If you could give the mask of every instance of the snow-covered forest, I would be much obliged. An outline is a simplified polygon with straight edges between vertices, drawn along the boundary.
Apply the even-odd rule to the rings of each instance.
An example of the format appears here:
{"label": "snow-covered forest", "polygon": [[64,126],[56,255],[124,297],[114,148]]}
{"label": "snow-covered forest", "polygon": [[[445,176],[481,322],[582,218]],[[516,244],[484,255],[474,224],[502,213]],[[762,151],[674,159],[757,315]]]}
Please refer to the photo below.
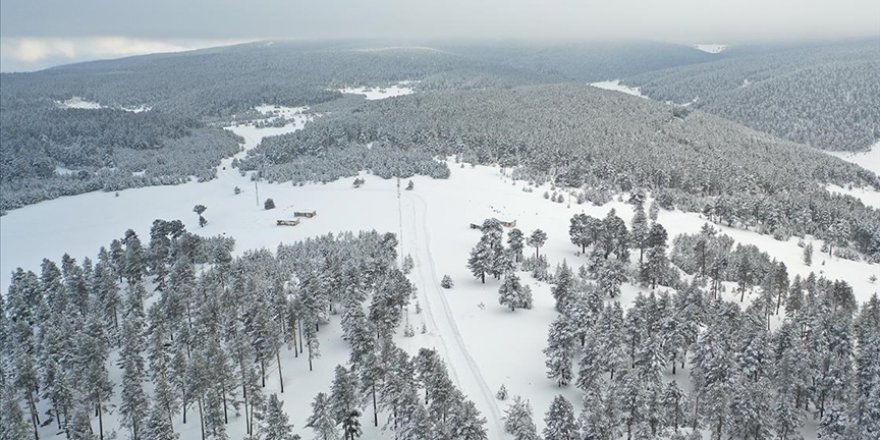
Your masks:
{"label": "snow-covered forest", "polygon": [[[875,40],[850,42],[839,46],[818,47],[788,46],[774,50],[741,48],[723,52],[733,57],[703,64],[676,67],[644,73],[624,80],[626,84],[638,86],[642,92],[655,99],[683,104],[691,102],[693,107],[725,117],[761,131],[821,149],[851,151],[863,150],[877,140],[880,128],[880,48]],[[840,129],[841,122],[845,121],[846,129]]]}
{"label": "snow-covered forest", "polygon": [[[218,160],[236,153],[234,140],[216,128],[237,121],[249,121],[260,116],[253,108],[264,104],[326,107],[325,111],[374,112],[372,108],[342,92],[359,87],[391,87],[404,80],[417,90],[437,92],[428,99],[451,99],[447,92],[469,92],[455,97],[455,101],[499,100],[512,111],[522,110],[525,93],[530,99],[565,100],[566,111],[540,115],[544,109],[529,108],[535,118],[578,118],[581,111],[599,111],[603,117],[618,118],[618,113],[593,107],[593,99],[577,96],[584,83],[623,78],[625,83],[642,86],[643,92],[659,100],[687,104],[776,136],[822,149],[865,150],[878,136],[876,108],[880,108],[876,43],[871,41],[790,48],[742,47],[711,54],[686,46],[659,43],[557,44],[457,44],[439,42],[432,47],[404,46],[379,50],[359,42],[261,42],[173,55],[152,55],[72,65],[25,74],[3,73],[0,96],[2,149],[2,212],[56,197],[98,190],[113,191],[130,187],[177,184],[193,179],[211,179]],[[372,155],[354,151],[327,153],[340,156],[330,163],[308,160],[285,179],[330,180],[366,168],[380,169],[388,154],[404,157],[408,165],[380,171],[387,176],[417,172],[440,177],[444,172],[410,149],[435,151],[439,146],[408,139],[413,145],[396,145],[394,139],[384,139],[394,150],[377,149]],[[615,136],[625,122],[620,121],[586,137],[566,139],[570,147],[607,140],[597,136]],[[716,137],[714,122],[684,123],[693,138]],[[438,117],[437,124],[452,116],[467,122],[472,129],[482,128],[478,113],[458,110]],[[502,154],[496,151],[478,157],[482,162],[496,160],[533,146],[524,144]],[[523,135],[520,124],[494,127],[507,137]],[[456,151],[483,146],[451,140],[442,149]],[[530,88],[524,86],[565,83],[572,89]],[[668,119],[669,109],[649,117],[645,122]],[[649,131],[630,142],[652,143]],[[691,108],[674,110],[674,117],[684,119]],[[821,180],[840,180],[823,172],[815,177]],[[846,176],[861,186],[865,178]],[[89,105],[69,106],[71,100]],[[723,158],[737,161],[741,154]],[[645,176],[628,176],[632,182]]]}
{"label": "snow-covered forest", "polygon": [[[880,436],[880,224],[876,114],[876,48],[864,42],[787,46],[728,47],[716,53],[668,43],[544,44],[438,42],[424,45],[266,41],[212,49],[83,63],[28,73],[2,73],[0,157],[0,440],[358,440],[764,440],[873,440]],[[638,87],[650,99],[590,86],[599,83]],[[823,150],[864,150],[868,152],[830,154]]]}

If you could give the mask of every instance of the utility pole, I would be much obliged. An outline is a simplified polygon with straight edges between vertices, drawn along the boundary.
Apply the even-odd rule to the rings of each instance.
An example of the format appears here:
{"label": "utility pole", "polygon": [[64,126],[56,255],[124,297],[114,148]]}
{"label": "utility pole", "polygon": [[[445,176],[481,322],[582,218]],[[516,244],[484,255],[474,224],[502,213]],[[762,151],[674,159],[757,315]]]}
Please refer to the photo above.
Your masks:
{"label": "utility pole", "polygon": [[254,180],[255,188],[256,200],[256,204],[258,208],[260,204],[260,201],[258,189],[258,181],[256,180]]}
{"label": "utility pole", "polygon": [[402,265],[403,243],[402,215],[401,189],[400,191],[400,179],[401,178],[397,177],[397,199],[398,203],[399,225],[399,232],[398,243],[400,251],[399,254],[401,257],[400,261]]}

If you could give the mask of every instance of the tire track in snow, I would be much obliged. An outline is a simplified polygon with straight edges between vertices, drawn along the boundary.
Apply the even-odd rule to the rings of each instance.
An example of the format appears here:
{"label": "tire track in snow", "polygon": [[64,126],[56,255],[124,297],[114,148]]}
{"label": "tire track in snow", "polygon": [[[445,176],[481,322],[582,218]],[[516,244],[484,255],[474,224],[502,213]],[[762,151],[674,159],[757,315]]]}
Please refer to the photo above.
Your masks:
{"label": "tire track in snow", "polygon": [[[423,295],[426,305],[425,309],[431,325],[441,341],[449,365],[462,392],[475,403],[487,420],[487,438],[502,438],[503,434],[502,416],[495,400],[494,394],[489,387],[479,367],[469,352],[444,293],[440,287],[440,280],[437,275],[436,268],[430,248],[430,234],[427,225],[427,204],[422,197],[416,194],[410,194],[418,203],[420,210],[413,204],[412,231],[410,248],[416,250],[414,258],[423,287]],[[434,316],[435,309],[439,309],[440,319]],[[432,304],[440,304],[433,308]],[[447,345],[447,340],[452,343]]]}

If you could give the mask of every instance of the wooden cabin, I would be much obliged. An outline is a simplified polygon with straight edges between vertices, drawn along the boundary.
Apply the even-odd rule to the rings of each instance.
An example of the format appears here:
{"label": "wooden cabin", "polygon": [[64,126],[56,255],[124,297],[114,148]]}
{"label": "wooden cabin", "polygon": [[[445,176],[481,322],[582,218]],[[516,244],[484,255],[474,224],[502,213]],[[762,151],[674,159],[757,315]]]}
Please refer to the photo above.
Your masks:
{"label": "wooden cabin", "polygon": [[295,226],[299,224],[301,220],[277,220],[277,226]]}
{"label": "wooden cabin", "polygon": [[511,228],[512,228],[516,227],[516,220],[510,221],[503,221],[496,218],[492,219],[498,222],[498,223],[504,227]]}
{"label": "wooden cabin", "polygon": [[305,212],[301,212],[297,211],[298,212],[294,212],[294,217],[298,217],[297,218],[301,217],[308,218],[312,218],[316,216],[316,211]]}

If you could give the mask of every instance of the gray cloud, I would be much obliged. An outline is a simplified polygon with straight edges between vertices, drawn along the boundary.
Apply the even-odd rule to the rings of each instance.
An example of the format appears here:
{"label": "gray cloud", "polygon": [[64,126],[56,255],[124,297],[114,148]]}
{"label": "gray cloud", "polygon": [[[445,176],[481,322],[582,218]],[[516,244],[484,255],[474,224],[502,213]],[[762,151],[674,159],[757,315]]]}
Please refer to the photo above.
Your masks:
{"label": "gray cloud", "polygon": [[[0,35],[5,41],[2,57],[6,63],[28,64],[17,56],[20,51],[8,41],[50,42],[56,47],[64,47],[62,40],[84,43],[88,37],[121,37],[137,43],[129,47],[163,46],[202,47],[200,42],[275,38],[420,38],[589,39],[646,39],[688,43],[735,43],[808,39],[812,40],[880,35],[880,1],[874,0],[364,0],[250,0],[156,0],[139,2],[114,0],[4,0],[0,5]],[[95,49],[88,57],[101,56]],[[78,53],[91,52],[84,47]]]}

